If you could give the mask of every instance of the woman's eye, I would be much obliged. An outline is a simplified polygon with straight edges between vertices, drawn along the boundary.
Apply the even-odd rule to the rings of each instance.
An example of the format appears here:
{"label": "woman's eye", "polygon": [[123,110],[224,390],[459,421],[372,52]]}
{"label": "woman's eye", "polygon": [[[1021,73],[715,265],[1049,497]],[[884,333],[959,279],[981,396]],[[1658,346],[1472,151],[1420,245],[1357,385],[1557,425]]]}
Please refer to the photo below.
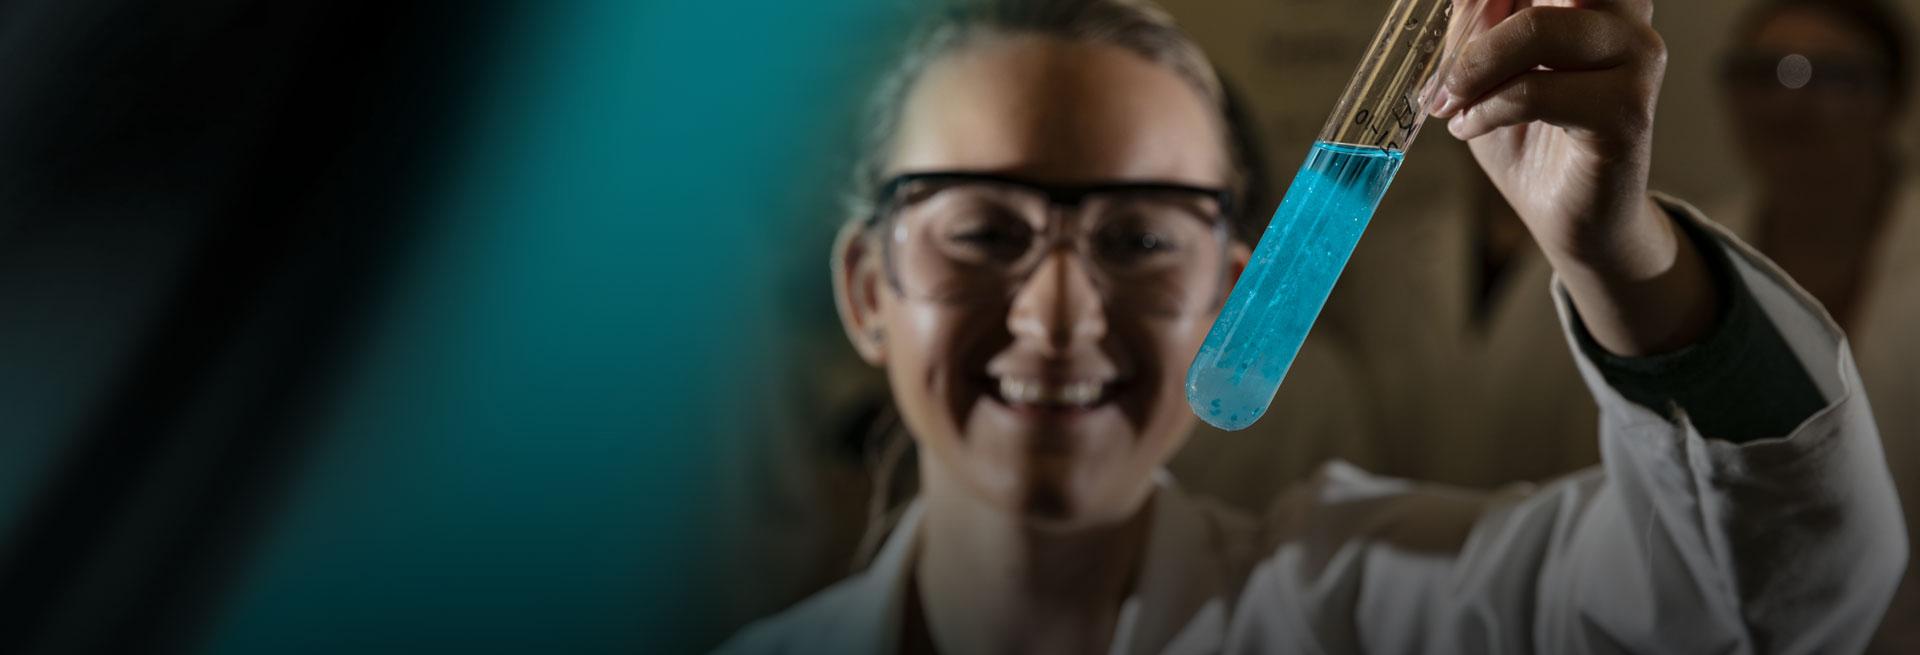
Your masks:
{"label": "woman's eye", "polygon": [[1134,262],[1164,257],[1180,251],[1178,240],[1168,232],[1136,227],[1128,229],[1107,230],[1100,240],[1100,249],[1105,257],[1115,262]]}
{"label": "woman's eye", "polygon": [[984,226],[964,229],[950,235],[952,239],[970,244],[983,245],[992,245],[1009,243],[1013,237],[1007,230]]}
{"label": "woman's eye", "polygon": [[1025,254],[1031,237],[1031,230],[1015,221],[998,220],[992,221],[965,221],[951,226],[945,232],[945,241],[950,249],[969,258],[1004,260],[1014,260]]}

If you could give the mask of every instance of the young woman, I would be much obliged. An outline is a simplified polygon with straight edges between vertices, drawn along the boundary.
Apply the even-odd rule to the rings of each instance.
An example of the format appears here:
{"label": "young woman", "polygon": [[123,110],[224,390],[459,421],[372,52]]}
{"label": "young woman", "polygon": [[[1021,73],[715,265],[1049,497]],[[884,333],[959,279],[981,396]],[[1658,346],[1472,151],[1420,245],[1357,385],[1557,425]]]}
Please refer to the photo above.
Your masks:
{"label": "young woman", "polygon": [[1646,190],[1650,125],[1665,58],[1647,0],[1595,0],[1564,8],[1494,2],[1497,23],[1467,46],[1436,111],[1452,134],[1465,139],[1554,265],[1569,339],[1601,410],[1605,467],[1531,493],[1484,497],[1415,487],[1331,465],[1256,521],[1187,495],[1160,470],[1194,425],[1182,391],[1184,373],[1250,250],[1225,223],[1241,183],[1216,78],[1202,54],[1158,10],[1133,0],[1008,0],[966,4],[939,14],[878,95],[874,140],[856,181],[872,204],[855,213],[835,247],[833,272],[847,334],[863,358],[884,368],[903,421],[916,442],[922,490],[869,569],[739,636],[722,650],[741,653],[1828,652],[1856,650],[1879,616],[1904,561],[1904,533],[1871,420],[1841,336],[1816,305],[1757,254]]}

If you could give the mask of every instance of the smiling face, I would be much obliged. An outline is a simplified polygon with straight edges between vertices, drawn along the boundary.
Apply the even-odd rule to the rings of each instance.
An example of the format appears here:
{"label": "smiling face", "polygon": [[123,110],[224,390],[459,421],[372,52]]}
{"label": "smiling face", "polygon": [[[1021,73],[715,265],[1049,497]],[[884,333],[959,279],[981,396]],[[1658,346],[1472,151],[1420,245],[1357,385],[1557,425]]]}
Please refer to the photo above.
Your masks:
{"label": "smiling face", "polygon": [[[903,295],[887,280],[875,236],[842,237],[839,286],[848,332],[867,359],[885,366],[896,404],[921,450],[926,494],[964,494],[1042,525],[1066,528],[1119,521],[1136,511],[1152,489],[1151,475],[1178,448],[1195,421],[1184,400],[1183,377],[1227,290],[1226,277],[1188,311],[1173,313],[1128,312],[1112,299],[1128,290],[1105,284],[1072,249],[1049,251],[1003,300],[947,304]],[[930,64],[907,95],[886,171],[979,171],[1062,185],[1147,181],[1225,188],[1230,174],[1216,113],[1204,96],[1175,72],[1119,48],[1033,36],[1006,36],[964,47]],[[1235,244],[1224,274],[1236,274],[1247,249]]]}

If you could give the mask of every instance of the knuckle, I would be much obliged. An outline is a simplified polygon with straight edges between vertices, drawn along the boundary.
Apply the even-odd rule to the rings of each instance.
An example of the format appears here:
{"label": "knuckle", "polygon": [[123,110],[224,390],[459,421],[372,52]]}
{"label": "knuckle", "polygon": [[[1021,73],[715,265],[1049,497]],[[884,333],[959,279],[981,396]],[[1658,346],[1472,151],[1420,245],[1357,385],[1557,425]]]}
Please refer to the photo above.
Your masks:
{"label": "knuckle", "polygon": [[1449,86],[1457,88],[1465,86],[1470,80],[1476,76],[1476,72],[1483,67],[1482,61],[1484,57],[1478,44],[1473,44],[1464,49],[1449,76],[1448,81]]}
{"label": "knuckle", "polygon": [[1641,27],[1640,47],[1649,65],[1657,69],[1664,70],[1668,62],[1669,51],[1664,39],[1660,33],[1649,25]]}
{"label": "knuckle", "polygon": [[1492,65],[1493,59],[1489,50],[1484,43],[1477,41],[1471,43],[1461,52],[1458,62],[1448,76],[1445,85],[1449,90],[1459,93],[1470,91],[1480,78],[1485,76]]}
{"label": "knuckle", "polygon": [[1513,83],[1499,93],[1492,102],[1484,103],[1487,120],[1499,123],[1514,123],[1530,120],[1538,114],[1537,95],[1539,91],[1535,82],[1531,80],[1521,80]]}
{"label": "knuckle", "polygon": [[1629,98],[1623,98],[1617,103],[1616,125],[1624,136],[1637,137],[1651,133],[1654,121],[1653,103],[1643,97],[1637,96]]}
{"label": "knuckle", "polygon": [[1525,42],[1532,42],[1540,38],[1548,28],[1545,7],[1533,6],[1517,11],[1513,16],[1518,36]]}

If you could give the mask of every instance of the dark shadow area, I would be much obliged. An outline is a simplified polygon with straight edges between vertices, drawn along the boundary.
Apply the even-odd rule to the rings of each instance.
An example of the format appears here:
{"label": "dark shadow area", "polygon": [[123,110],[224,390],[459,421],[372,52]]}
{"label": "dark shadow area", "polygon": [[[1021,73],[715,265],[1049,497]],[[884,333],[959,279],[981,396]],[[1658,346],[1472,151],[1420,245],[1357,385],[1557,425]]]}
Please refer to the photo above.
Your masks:
{"label": "dark shadow area", "polygon": [[[444,165],[485,47],[509,11],[495,3],[443,3],[24,0],[0,8],[0,314],[15,364],[0,367],[18,422],[0,418],[0,445],[39,456],[16,465],[21,509],[0,532],[0,653],[183,652],[194,648],[235,569],[241,566],[311,440],[304,418],[356,341],[364,316],[425,226],[418,205]],[[57,383],[70,404],[27,406],[34,386]],[[114,276],[100,277],[73,262],[125,263]]]}

